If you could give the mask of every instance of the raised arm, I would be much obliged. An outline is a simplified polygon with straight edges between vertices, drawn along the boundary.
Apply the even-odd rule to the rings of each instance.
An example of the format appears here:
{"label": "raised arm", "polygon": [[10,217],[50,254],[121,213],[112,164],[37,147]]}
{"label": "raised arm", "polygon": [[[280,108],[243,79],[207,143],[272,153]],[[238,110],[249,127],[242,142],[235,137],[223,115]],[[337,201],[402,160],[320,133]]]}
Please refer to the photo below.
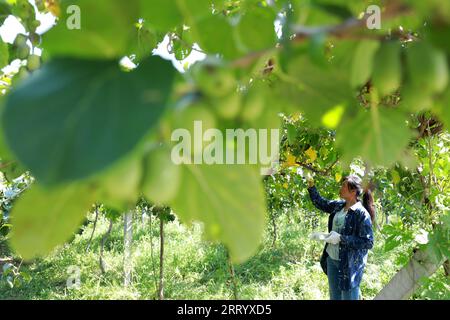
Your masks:
{"label": "raised arm", "polygon": [[308,190],[309,194],[312,201],[315,206],[316,207],[321,210],[328,213],[332,213],[338,206],[342,206],[343,202],[342,200],[329,200],[322,197],[320,195],[315,186],[312,186],[308,188]]}

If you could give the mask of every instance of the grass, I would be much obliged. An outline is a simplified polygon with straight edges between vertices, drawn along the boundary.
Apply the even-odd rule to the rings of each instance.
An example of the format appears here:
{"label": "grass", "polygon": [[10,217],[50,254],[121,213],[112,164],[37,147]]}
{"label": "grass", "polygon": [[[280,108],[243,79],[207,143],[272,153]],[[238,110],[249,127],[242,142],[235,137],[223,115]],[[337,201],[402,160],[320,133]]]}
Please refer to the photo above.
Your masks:
{"label": "grass", "polygon": [[[22,267],[21,270],[30,274],[32,278],[30,282],[11,289],[4,281],[0,281],[0,299],[155,299],[159,270],[159,234],[157,221],[143,223],[135,219],[133,234],[133,264],[132,285],[123,287],[123,233],[121,221],[116,222],[105,248],[104,257],[107,267],[106,273],[102,275],[99,266],[99,255],[101,239],[108,227],[108,221],[100,216],[89,252],[85,251],[92,231],[93,223],[89,222],[71,242],[57,249],[49,256]],[[235,280],[237,284],[239,299],[328,299],[328,288],[327,279],[320,268],[319,260],[323,247],[322,243],[309,240],[308,236],[312,231],[324,231],[327,217],[323,216],[317,230],[313,230],[303,223],[296,222],[301,220],[302,212],[297,212],[295,220],[290,216],[281,217],[278,222],[279,236],[274,247],[268,231],[258,253],[245,263],[235,266]],[[227,261],[227,253],[223,245],[207,242],[202,239],[202,227],[198,224],[187,227],[175,221],[166,225],[165,262],[165,283],[164,294],[167,299],[233,299],[233,288]],[[375,248],[370,253],[361,289],[363,299],[372,299],[390,279],[400,267],[396,263],[396,252],[384,253],[382,239],[377,239]],[[439,272],[413,297],[417,299],[438,298],[449,299],[444,272]],[[66,272],[70,266],[76,266],[80,269],[81,285],[79,289],[67,289],[67,280],[70,275]]]}

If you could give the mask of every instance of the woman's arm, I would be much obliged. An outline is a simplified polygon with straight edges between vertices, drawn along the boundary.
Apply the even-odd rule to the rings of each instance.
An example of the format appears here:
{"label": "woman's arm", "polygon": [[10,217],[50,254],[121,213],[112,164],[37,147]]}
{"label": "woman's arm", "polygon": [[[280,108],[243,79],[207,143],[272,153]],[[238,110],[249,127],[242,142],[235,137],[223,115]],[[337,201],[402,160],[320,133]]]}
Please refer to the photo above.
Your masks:
{"label": "woman's arm", "polygon": [[342,205],[343,202],[340,200],[329,200],[322,197],[320,195],[315,186],[313,186],[308,188],[308,191],[311,199],[316,208],[328,213],[332,213],[336,208],[338,206]]}
{"label": "woman's arm", "polygon": [[374,241],[373,236],[372,224],[370,216],[368,213],[362,213],[362,218],[360,222],[360,226],[357,235],[353,236],[354,235],[340,235],[340,245],[348,248],[355,249],[372,249]]}

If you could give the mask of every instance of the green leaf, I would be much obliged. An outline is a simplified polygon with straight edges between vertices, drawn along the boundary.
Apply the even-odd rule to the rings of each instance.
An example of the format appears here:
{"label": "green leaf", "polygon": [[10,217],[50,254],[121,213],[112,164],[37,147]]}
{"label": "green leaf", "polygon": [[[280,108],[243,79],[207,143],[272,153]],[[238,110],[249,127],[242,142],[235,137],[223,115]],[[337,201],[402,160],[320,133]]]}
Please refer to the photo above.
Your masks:
{"label": "green leaf", "polygon": [[322,32],[321,33],[314,35],[309,39],[308,44],[308,51],[311,61],[319,66],[326,67],[328,63],[327,50],[326,45],[327,47],[327,37],[326,33]]}
{"label": "green leaf", "polygon": [[150,30],[145,26],[140,26],[135,30],[133,44],[131,47],[131,53],[136,54],[136,62],[141,62],[145,58],[152,55],[152,51],[156,48],[157,44],[157,37],[155,33]]}
{"label": "green leaf", "polygon": [[238,58],[241,54],[238,50],[233,35],[234,29],[228,20],[221,14],[214,14],[206,17],[198,22],[195,27],[196,30],[194,40],[198,41],[201,48],[206,52],[210,54],[220,54],[226,59],[231,59]]}
{"label": "green leaf", "polygon": [[266,102],[264,93],[266,92],[265,88],[261,88],[261,87],[258,83],[252,86],[247,92],[245,96],[240,116],[243,121],[250,122],[258,118],[263,113],[265,106]]}
{"label": "green leaf", "polygon": [[247,51],[256,51],[269,48],[275,46],[276,41],[275,26],[274,28],[275,14],[268,8],[261,8],[255,7],[245,12],[235,30],[236,34],[241,40]]}
{"label": "green leaf", "polygon": [[190,55],[192,51],[192,47],[189,45],[187,45],[180,40],[173,40],[173,48],[172,50],[176,59],[179,61],[181,61],[185,59]]}
{"label": "green leaf", "polygon": [[349,163],[355,157],[360,156],[365,160],[372,165],[384,165],[388,166],[401,158],[413,134],[408,128],[405,122],[405,115],[401,111],[378,107],[371,111],[361,110],[353,119],[346,119],[337,130],[336,137],[336,143],[343,152],[342,161]]}
{"label": "green leaf", "polygon": [[326,112],[322,118],[322,123],[326,128],[335,130],[339,124],[345,112],[345,107],[341,105],[338,105]]}
{"label": "green leaf", "polygon": [[7,44],[2,41],[1,36],[0,38],[0,69],[1,69],[9,64],[9,49]]}
{"label": "green leaf", "polygon": [[401,94],[402,100],[401,98],[400,104],[403,109],[408,110],[414,112],[419,112],[428,109],[433,106],[433,101],[431,93],[410,83],[406,83],[402,88]]}
{"label": "green leaf", "polygon": [[215,61],[210,63],[208,60],[196,63],[190,70],[197,84],[201,90],[206,95],[213,97],[222,98],[227,95],[231,93],[236,91],[238,84],[235,77],[233,71],[220,65],[215,64]]}
{"label": "green leaf", "polygon": [[289,144],[290,145],[294,145],[296,142],[297,134],[296,127],[292,124],[288,124],[287,127],[287,136]]}
{"label": "green leaf", "polygon": [[[402,266],[406,265],[409,261],[411,257],[410,256],[408,253],[400,253],[397,257],[395,261],[396,264],[400,266]],[[400,245],[400,244],[401,243],[397,244]]]}
{"label": "green leaf", "polygon": [[433,105],[433,111],[435,111],[438,115],[440,119],[445,125],[448,131],[450,128],[450,87],[449,85],[443,94],[440,100],[439,100],[434,104]]}
{"label": "green leaf", "polygon": [[364,85],[369,79],[372,73],[373,67],[373,58],[376,52],[380,45],[378,41],[370,40],[362,40],[358,45],[354,54],[352,69],[351,74],[351,83],[352,87],[356,87]]}
{"label": "green leaf", "polygon": [[[319,5],[319,1],[294,1],[291,6],[293,7],[294,15],[296,10],[299,16],[297,20],[302,22],[302,25],[312,26],[323,25],[328,25],[337,24],[342,21],[342,11],[338,13],[336,9],[329,6],[323,5]],[[332,1],[328,1],[329,4]]]}
{"label": "green leaf", "polygon": [[145,160],[145,175],[143,181],[142,191],[145,197],[153,203],[160,204],[166,204],[175,197],[179,189],[181,177],[181,167],[173,163],[171,159],[171,153],[169,148],[161,147],[163,148],[156,148],[150,151]]}
{"label": "green leaf", "polygon": [[85,178],[109,166],[133,149],[141,139],[158,121],[163,112],[170,93],[174,76],[174,70],[171,63],[155,56],[144,61],[136,70],[127,73],[121,71],[117,63],[113,61],[81,60],[67,58],[54,60],[44,66],[8,95],[2,118],[6,141],[11,150],[24,165],[44,184],[55,184]]}
{"label": "green leaf", "polygon": [[173,31],[177,27],[184,25],[191,27],[193,27],[197,21],[202,19],[212,13],[211,2],[210,0],[140,0],[141,10],[141,15],[149,26],[155,30],[163,32]]}
{"label": "green leaf", "polygon": [[49,190],[43,188],[39,185],[34,185],[28,190],[17,200],[11,212],[11,220],[13,225],[11,237],[11,246],[26,260],[47,254],[56,246],[63,243],[68,240],[76,229],[81,223],[86,215],[93,201],[92,197],[92,192],[86,188],[76,185],[65,186],[57,189]]}
{"label": "green leaf", "polygon": [[282,87],[285,98],[296,102],[299,106],[301,111],[305,112],[307,118],[313,122],[320,123],[321,118],[329,109],[339,105],[345,105],[352,101],[352,91],[350,87],[347,75],[343,73],[338,69],[331,66],[327,68],[318,66],[313,63],[305,56],[301,56],[293,60],[289,66],[289,77],[285,79],[287,84]]}
{"label": "green leaf", "polygon": [[181,13],[178,8],[177,1],[173,0],[140,0],[141,10],[141,15],[148,25],[152,28],[159,31],[168,31],[174,28],[179,25],[183,22],[183,18]]}
{"label": "green leaf", "polygon": [[210,238],[220,240],[230,249],[232,261],[239,263],[243,262],[255,253],[261,241],[265,224],[265,203],[264,194],[258,171],[249,166],[237,165],[184,165],[182,171],[182,182],[178,194],[171,204],[172,208],[183,221],[188,223],[195,220],[205,222],[205,230]]}
{"label": "green leaf", "polygon": [[[138,0],[123,1],[121,0],[79,0],[75,1],[71,0],[63,0],[61,3],[61,10],[62,14],[56,26],[43,35],[43,47],[50,56],[61,55],[65,56],[91,58],[115,58],[123,56],[127,54],[134,29],[134,24],[138,19],[139,5]],[[73,22],[76,17],[71,10],[67,13],[68,6],[77,5],[80,9],[80,29],[67,28]]]}
{"label": "green leaf", "polygon": [[26,170],[16,160],[7,146],[4,137],[3,130],[0,130],[0,162],[1,172],[10,180],[14,179],[18,177],[23,174]]}
{"label": "green leaf", "polygon": [[315,7],[319,8],[325,12],[338,17],[342,19],[348,19],[353,17],[353,14],[350,9],[342,4],[326,3],[315,2],[312,4],[314,8]]}
{"label": "green leaf", "polygon": [[398,89],[401,83],[402,72],[401,67],[401,45],[397,42],[386,42],[388,43],[383,43],[376,53],[374,58],[373,67],[374,67],[372,80],[374,85],[382,96],[391,94]]}
{"label": "green leaf", "polygon": [[448,211],[440,217],[440,222],[434,229],[431,236],[430,244],[435,247],[435,251],[440,251],[442,255],[446,257],[447,259],[450,258],[450,245],[449,247],[450,239],[450,213]]}
{"label": "green leaf", "polygon": [[446,40],[450,38],[450,26],[447,20],[447,23],[442,23],[442,20],[441,22],[435,23],[430,24],[429,28],[425,30],[427,37],[434,46],[449,53],[450,53],[450,43]]}
{"label": "green leaf", "polygon": [[34,8],[32,4],[27,0],[14,0],[13,2],[9,2],[14,5],[11,7],[12,15],[18,18],[27,31],[34,32],[40,24],[40,22],[36,20],[36,13]]}
{"label": "green leaf", "polygon": [[384,247],[384,251],[387,252],[392,250],[400,245],[400,241],[398,240],[398,236],[393,235],[391,236],[390,236],[386,239]]}
{"label": "green leaf", "polygon": [[0,25],[2,25],[6,19],[11,13],[11,8],[7,1],[5,0],[0,0]]}
{"label": "green leaf", "polygon": [[139,147],[136,152],[135,150],[129,155],[125,157],[106,170],[93,178],[93,182],[100,186],[98,201],[108,206],[118,210],[124,211],[128,210],[131,206],[137,202],[139,194],[139,188],[142,177],[142,152]]}
{"label": "green leaf", "polygon": [[[439,229],[430,234],[429,241],[425,248],[426,248],[426,250],[429,254],[429,256],[434,263],[442,263],[443,253],[441,249],[441,244],[444,243],[448,243],[448,237],[447,239],[443,237],[442,236]],[[448,253],[448,248],[447,251]]]}
{"label": "green leaf", "polygon": [[424,91],[428,93],[441,92],[447,87],[448,81],[448,68],[446,55],[441,51],[435,48],[428,43],[424,42],[414,43],[407,51],[406,61],[407,61],[409,79],[411,83],[416,89]]}
{"label": "green leaf", "polygon": [[[444,229],[447,229],[445,230],[450,231],[450,212],[446,212],[441,218],[442,224]],[[448,233],[448,236],[450,236],[450,233]],[[449,239],[450,241],[450,238]]]}

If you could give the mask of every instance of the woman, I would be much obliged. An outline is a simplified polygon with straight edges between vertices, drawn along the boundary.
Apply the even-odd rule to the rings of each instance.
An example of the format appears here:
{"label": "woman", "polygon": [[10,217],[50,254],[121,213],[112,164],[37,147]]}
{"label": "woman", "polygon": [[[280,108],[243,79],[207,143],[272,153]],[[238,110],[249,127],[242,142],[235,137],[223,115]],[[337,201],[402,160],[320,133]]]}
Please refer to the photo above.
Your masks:
{"label": "woman", "polygon": [[[312,179],[308,179],[308,191],[313,203],[317,208],[330,214],[328,224],[328,231],[330,235],[325,239],[326,243],[321,260],[321,266],[328,278],[331,300],[358,300],[360,284],[367,259],[368,252],[373,246],[373,234],[372,225],[375,215],[373,200],[370,190],[366,190],[363,195],[361,180],[358,176],[350,175],[344,179],[340,192],[341,200],[328,200],[321,197],[316,188]],[[362,204],[359,200],[362,195]]]}

